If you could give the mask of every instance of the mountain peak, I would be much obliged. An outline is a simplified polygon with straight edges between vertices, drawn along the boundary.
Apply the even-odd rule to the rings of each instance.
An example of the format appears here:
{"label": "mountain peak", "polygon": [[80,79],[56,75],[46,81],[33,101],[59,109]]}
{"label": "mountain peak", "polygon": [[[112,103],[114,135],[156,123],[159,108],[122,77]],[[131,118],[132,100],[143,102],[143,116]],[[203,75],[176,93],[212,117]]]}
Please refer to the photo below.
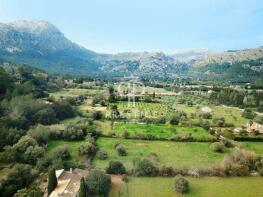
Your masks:
{"label": "mountain peak", "polygon": [[36,33],[49,32],[60,32],[57,27],[50,23],[50,22],[43,20],[19,20],[6,24],[21,31],[25,32]]}

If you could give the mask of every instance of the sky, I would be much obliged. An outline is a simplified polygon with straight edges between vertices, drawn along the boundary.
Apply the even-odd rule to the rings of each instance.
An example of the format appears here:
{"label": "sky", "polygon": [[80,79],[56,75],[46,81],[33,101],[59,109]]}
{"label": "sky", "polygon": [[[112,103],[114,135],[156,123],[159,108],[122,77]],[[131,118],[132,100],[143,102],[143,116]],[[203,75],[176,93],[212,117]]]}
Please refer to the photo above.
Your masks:
{"label": "sky", "polygon": [[126,52],[157,51],[162,51],[170,53],[176,50],[199,49],[206,49],[214,51],[221,51],[248,48],[255,48],[263,45],[263,4],[262,0],[155,0],[0,0],[0,22],[6,23],[16,20],[46,20],[57,26],[65,35],[69,39],[89,49],[99,52],[109,53]]}

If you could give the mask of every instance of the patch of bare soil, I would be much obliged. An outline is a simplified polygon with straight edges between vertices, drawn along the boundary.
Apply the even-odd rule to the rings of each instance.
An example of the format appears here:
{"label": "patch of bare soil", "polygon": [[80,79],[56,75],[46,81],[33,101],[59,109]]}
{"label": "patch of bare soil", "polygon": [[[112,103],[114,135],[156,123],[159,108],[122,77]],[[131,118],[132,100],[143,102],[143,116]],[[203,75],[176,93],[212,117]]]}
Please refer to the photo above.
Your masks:
{"label": "patch of bare soil", "polygon": [[96,107],[84,105],[79,107],[81,108],[79,109],[84,110],[88,110],[93,111],[91,110],[98,111],[104,111],[108,108],[102,106],[100,107]]}

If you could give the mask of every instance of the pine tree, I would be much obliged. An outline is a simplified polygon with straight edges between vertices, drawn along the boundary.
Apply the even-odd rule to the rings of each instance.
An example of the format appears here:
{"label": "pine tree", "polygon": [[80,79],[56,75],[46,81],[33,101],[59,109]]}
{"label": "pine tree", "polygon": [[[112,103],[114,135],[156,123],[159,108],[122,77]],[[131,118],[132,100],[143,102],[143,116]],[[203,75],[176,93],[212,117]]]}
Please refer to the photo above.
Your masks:
{"label": "pine tree", "polygon": [[78,197],[86,197],[86,195],[87,191],[85,182],[83,177],[82,176],[80,183],[80,187]]}
{"label": "pine tree", "polygon": [[48,180],[48,195],[50,195],[52,191],[56,188],[57,184],[57,178],[55,173],[55,169],[53,168],[49,171]]}

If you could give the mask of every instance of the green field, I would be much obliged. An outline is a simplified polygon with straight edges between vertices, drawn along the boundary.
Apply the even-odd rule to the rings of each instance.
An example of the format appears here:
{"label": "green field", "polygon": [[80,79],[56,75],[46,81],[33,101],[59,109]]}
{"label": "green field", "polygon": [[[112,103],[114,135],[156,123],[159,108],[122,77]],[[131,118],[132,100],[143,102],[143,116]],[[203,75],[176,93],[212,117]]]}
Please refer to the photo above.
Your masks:
{"label": "green field", "polygon": [[[140,158],[147,158],[153,159],[160,165],[164,165],[171,166],[179,168],[202,168],[210,166],[218,163],[222,161],[224,154],[220,153],[216,153],[210,150],[210,143],[186,142],[180,142],[158,141],[134,140],[121,139],[113,138],[106,138],[100,137],[97,142],[99,147],[100,148],[107,151],[109,156],[107,160],[99,160],[96,156],[92,163],[95,167],[105,168],[110,160],[118,160],[122,161],[127,168],[130,169],[132,168],[132,163],[133,159]],[[114,147],[115,143],[121,143],[127,150],[127,156],[122,157],[118,156]],[[156,153],[157,157],[152,156]]]}
{"label": "green field", "polygon": [[253,151],[258,154],[259,154],[263,155],[263,142],[242,142],[241,145],[242,143],[242,147],[248,150]]}
{"label": "green field", "polygon": [[58,99],[62,97],[76,97],[82,95],[93,96],[98,94],[102,94],[106,91],[102,90],[96,89],[83,89],[71,88],[67,88],[69,89],[60,90],[62,91],[54,92],[50,93],[50,97],[55,97],[53,98]]}
{"label": "green field", "polygon": [[182,196],[189,197],[262,197],[263,195],[263,186],[262,188],[263,178],[261,177],[249,177],[239,178],[241,177],[226,178],[208,177],[196,179],[187,177],[190,183],[190,189],[189,194],[183,195],[176,194],[173,190],[173,178],[148,178],[145,177],[141,178],[130,178],[130,180],[127,184],[122,182],[113,183],[111,191],[109,197],[178,197]]}
{"label": "green field", "polygon": [[[128,102],[119,102],[117,103],[120,113],[130,119],[136,119],[142,114],[148,117],[157,117],[164,116],[168,120],[174,115],[176,111],[184,111],[189,118],[193,113],[198,114],[202,113],[201,108],[205,106],[209,106],[212,110],[213,118],[219,118],[224,117],[227,123],[231,123],[237,126],[244,126],[249,120],[241,116],[242,114],[242,110],[232,107],[216,106],[209,104],[198,104],[191,106],[186,105],[188,104],[178,104],[175,96],[163,96],[160,103],[152,103],[136,102],[135,106],[134,108],[128,107]],[[192,119],[193,121],[197,121],[198,117]],[[105,114],[109,116],[109,111]]]}
{"label": "green field", "polygon": [[125,131],[129,132],[130,136],[131,137],[135,137],[141,134],[150,134],[156,137],[161,138],[170,138],[174,136],[181,136],[187,134],[191,134],[194,139],[201,140],[212,140],[213,136],[211,135],[206,131],[202,128],[198,127],[186,127],[175,125],[173,126],[169,124],[163,124],[157,125],[155,124],[131,123],[115,122],[113,127],[111,130],[110,122],[97,122],[97,124],[104,134],[106,135],[111,131],[115,132],[115,134],[119,137],[121,137],[123,132]]}
{"label": "green field", "polygon": [[45,155],[45,157],[50,157],[56,148],[57,147],[62,145],[66,145],[68,146],[71,157],[71,161],[77,162],[80,159],[78,153],[78,147],[82,144],[86,142],[84,141],[65,141],[59,140],[55,141],[52,141],[48,143],[47,149]]}

